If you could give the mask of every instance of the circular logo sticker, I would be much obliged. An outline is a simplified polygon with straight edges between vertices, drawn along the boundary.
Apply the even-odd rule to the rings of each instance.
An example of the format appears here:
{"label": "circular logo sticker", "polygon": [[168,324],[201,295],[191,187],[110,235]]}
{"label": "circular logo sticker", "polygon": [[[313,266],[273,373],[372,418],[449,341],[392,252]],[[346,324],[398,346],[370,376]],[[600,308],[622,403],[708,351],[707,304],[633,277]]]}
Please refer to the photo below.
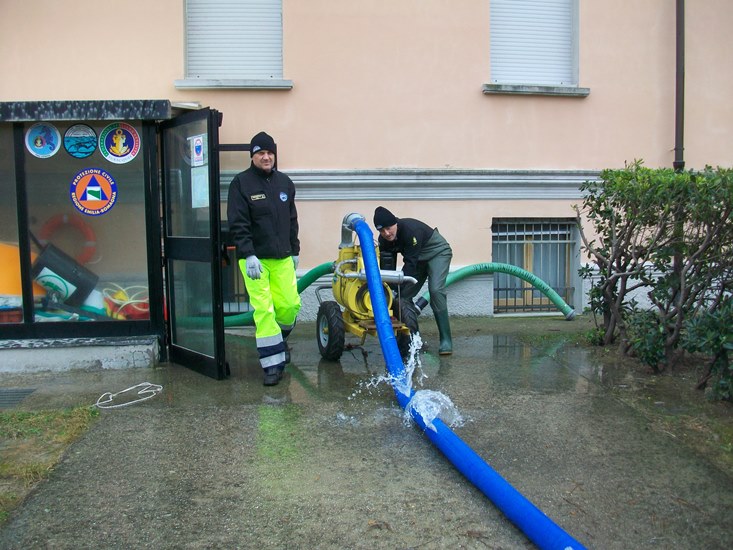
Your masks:
{"label": "circular logo sticker", "polygon": [[70,188],[70,196],[73,204],[81,213],[91,216],[103,215],[113,207],[117,199],[117,185],[113,177],[107,171],[97,168],[89,168],[81,171],[73,178]]}
{"label": "circular logo sticker", "polygon": [[139,151],[141,142],[139,135],[134,127],[126,123],[121,122],[111,124],[104,128],[99,137],[99,146],[101,154],[108,160],[116,164],[121,164],[129,162],[135,158]]}
{"label": "circular logo sticker", "polygon": [[36,123],[27,130],[25,137],[25,141],[26,147],[31,154],[39,158],[47,158],[52,156],[57,153],[61,140],[59,131],[52,124],[44,123]]}
{"label": "circular logo sticker", "polygon": [[97,134],[90,126],[83,124],[79,124],[69,127],[65,132],[63,141],[64,147],[68,154],[78,159],[86,158],[93,154],[97,145]]}

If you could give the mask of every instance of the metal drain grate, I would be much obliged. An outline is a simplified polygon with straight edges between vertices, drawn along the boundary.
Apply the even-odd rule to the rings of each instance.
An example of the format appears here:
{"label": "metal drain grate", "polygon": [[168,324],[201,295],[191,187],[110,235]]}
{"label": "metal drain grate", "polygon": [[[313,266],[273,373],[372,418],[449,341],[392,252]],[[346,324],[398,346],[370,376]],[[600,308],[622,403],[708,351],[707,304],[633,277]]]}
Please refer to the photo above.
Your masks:
{"label": "metal drain grate", "polygon": [[21,402],[29,395],[35,391],[35,388],[0,388],[0,409],[13,407]]}

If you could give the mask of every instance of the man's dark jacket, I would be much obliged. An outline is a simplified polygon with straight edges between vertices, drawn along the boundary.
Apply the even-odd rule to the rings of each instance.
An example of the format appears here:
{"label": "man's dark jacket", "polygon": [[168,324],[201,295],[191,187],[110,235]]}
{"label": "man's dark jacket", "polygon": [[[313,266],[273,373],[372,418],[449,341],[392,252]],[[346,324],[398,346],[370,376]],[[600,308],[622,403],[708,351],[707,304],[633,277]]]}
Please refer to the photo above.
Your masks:
{"label": "man's dark jacket", "polygon": [[417,273],[417,268],[419,257],[423,247],[432,236],[435,230],[423,222],[412,218],[398,218],[397,225],[397,235],[395,240],[390,242],[380,236],[378,240],[380,252],[401,253],[403,257],[403,268],[402,270],[405,275],[415,277]]}
{"label": "man's dark jacket", "polygon": [[260,258],[278,259],[299,255],[300,250],[298,218],[295,203],[295,186],[287,175],[276,170],[268,174],[251,164],[249,169],[236,175],[230,185],[228,196],[227,214],[230,236],[236,246],[239,259],[254,255]]}

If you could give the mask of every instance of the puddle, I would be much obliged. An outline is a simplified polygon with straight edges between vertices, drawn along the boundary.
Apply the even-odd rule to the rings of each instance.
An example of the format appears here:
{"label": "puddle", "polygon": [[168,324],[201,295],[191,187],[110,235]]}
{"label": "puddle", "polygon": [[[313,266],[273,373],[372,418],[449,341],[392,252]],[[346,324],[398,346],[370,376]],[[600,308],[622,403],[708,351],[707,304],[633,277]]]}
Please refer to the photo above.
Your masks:
{"label": "puddle", "polygon": [[[441,455],[400,409],[390,383],[368,383],[385,375],[384,359],[375,337],[345,352],[338,363],[321,360],[314,323],[299,324],[291,338],[292,360],[280,385],[264,388],[252,336],[226,337],[232,376],[218,382],[176,365],[126,371],[1,378],[5,387],[37,388],[17,408],[90,405],[104,392],[116,392],[146,381],[163,387],[161,394],[125,408],[101,411],[101,421],[70,449],[50,480],[38,488],[0,532],[0,547],[35,547],[50,538],[60,547],[91,544],[113,546],[121,540],[137,548],[156,542],[173,547],[196,547],[441,548],[525,548],[527,539]],[[632,369],[618,368],[574,342],[568,330],[580,330],[562,320],[510,321],[528,333],[561,328],[564,332],[526,340],[502,323],[483,319],[457,320],[453,326],[454,354],[439,357],[437,335],[427,331],[419,368],[410,378],[416,397],[413,405],[427,418],[441,417],[486,462],[552,519],[589,548],[667,547],[684,548],[727,548],[730,540],[730,513],[733,508],[733,477],[684,445],[687,441],[666,418],[691,412],[695,395],[676,391],[672,377],[647,378]],[[717,447],[731,444],[723,438]]]}

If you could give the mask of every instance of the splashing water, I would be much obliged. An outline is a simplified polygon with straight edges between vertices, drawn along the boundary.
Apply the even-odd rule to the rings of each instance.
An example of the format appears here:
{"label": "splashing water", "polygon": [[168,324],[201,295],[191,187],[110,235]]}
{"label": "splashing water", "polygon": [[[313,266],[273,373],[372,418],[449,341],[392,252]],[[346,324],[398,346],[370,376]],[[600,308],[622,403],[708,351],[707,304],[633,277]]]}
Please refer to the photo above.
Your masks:
{"label": "splashing water", "polygon": [[336,416],[336,421],[337,425],[342,426],[355,426],[359,423],[358,419],[354,416],[347,415],[342,412],[338,412]]}
{"label": "splashing water", "polygon": [[429,376],[423,371],[419,353],[423,345],[419,332],[411,335],[411,341],[409,349],[409,357],[404,366],[403,372],[398,376],[388,373],[374,376],[368,380],[364,381],[360,383],[360,389],[352,393],[349,399],[356,398],[364,389],[369,390],[373,389],[384,383],[388,384],[404,395],[409,396],[412,389],[412,383],[413,373],[417,370],[418,374],[417,379],[418,384],[422,385],[423,381]]}
{"label": "splashing water", "polygon": [[422,348],[423,344],[420,334],[417,332],[410,336],[409,356],[405,364],[404,372],[402,378],[392,376],[390,381],[395,389],[405,396],[409,396],[412,389],[412,377],[417,369],[418,375],[418,384],[422,385],[423,381],[428,378],[422,368],[419,352]]}
{"label": "splashing water", "polygon": [[[413,411],[421,416],[426,426],[432,430],[437,431],[432,421],[439,417],[448,425],[452,427],[464,425],[464,421],[457,409],[449,397],[437,391],[431,390],[417,390],[413,395],[405,408],[404,416],[405,424],[409,426]],[[411,336],[410,356],[405,366],[405,379],[395,384],[395,388],[406,396],[410,396],[412,376],[416,369],[418,370],[418,384],[422,385],[427,376],[423,369],[418,351],[422,348],[423,344],[419,332]]]}
{"label": "splashing water", "polygon": [[[427,428],[437,432],[433,422],[437,417],[451,427],[458,427],[463,426],[465,422],[450,398],[440,392],[432,390],[417,390],[413,395],[405,408],[403,417],[406,427],[411,424],[413,411],[421,416]],[[420,386],[428,376],[423,370],[419,352],[424,346],[419,332],[411,335],[409,351],[409,357],[405,363],[403,372],[398,376],[387,373],[373,377],[363,383],[362,389],[370,389],[378,387],[381,383],[388,383],[397,391],[408,398],[413,392],[412,385],[413,374],[417,371],[416,382]],[[361,390],[351,395],[350,399],[355,397]]]}
{"label": "splashing water", "polygon": [[466,423],[458,410],[449,397],[440,392],[429,390],[420,390],[415,392],[413,396],[406,406],[404,413],[404,423],[409,426],[413,413],[419,414],[422,418],[427,428],[437,433],[437,430],[433,423],[436,418],[440,418],[444,423],[450,427],[458,427],[462,426]]}

